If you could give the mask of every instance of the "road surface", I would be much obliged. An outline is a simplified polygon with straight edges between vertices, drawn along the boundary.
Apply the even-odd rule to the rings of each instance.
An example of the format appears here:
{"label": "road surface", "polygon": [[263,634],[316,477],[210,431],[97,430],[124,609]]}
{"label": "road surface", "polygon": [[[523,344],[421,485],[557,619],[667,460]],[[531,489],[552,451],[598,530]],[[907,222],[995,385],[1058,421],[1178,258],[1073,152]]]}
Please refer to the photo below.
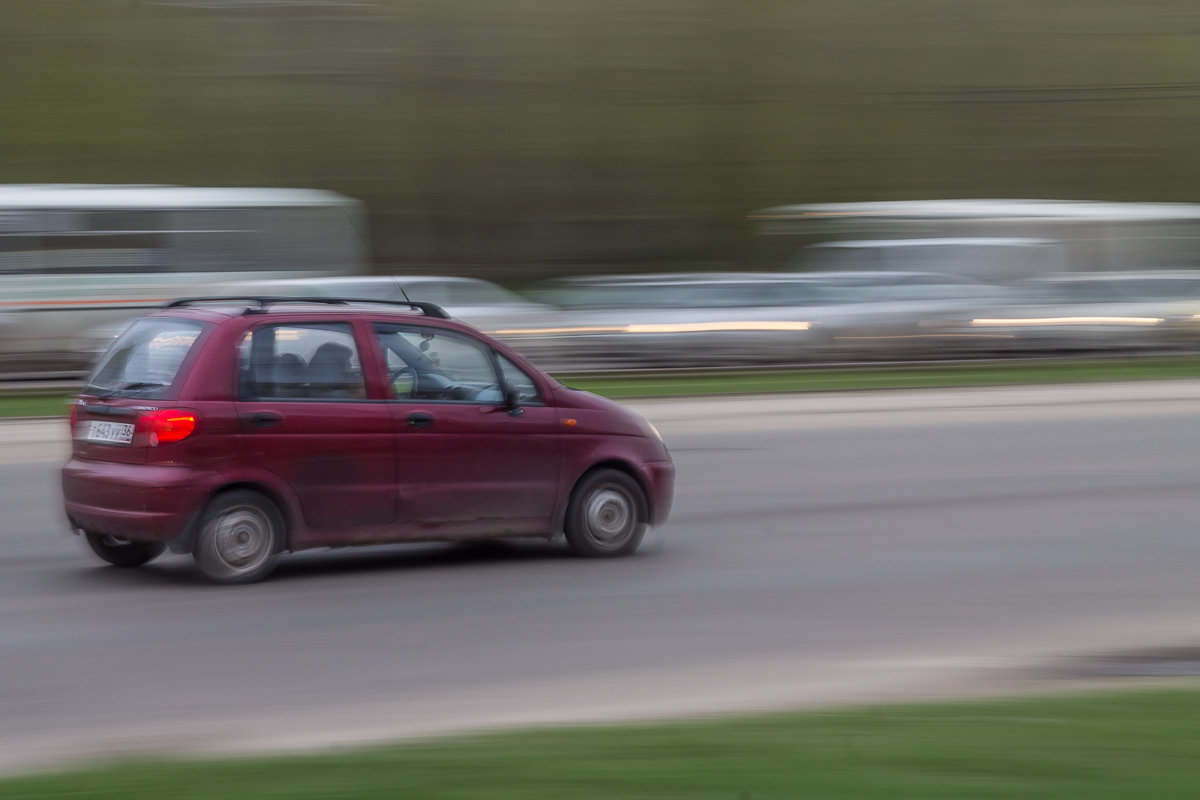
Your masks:
{"label": "road surface", "polygon": [[1060,387],[878,392],[631,402],[660,427],[678,461],[679,479],[674,517],[632,558],[614,561],[574,560],[559,543],[483,548],[436,545],[308,553],[288,558],[268,582],[243,588],[203,584],[185,557],[169,556],[135,572],[104,567],[64,528],[55,475],[65,452],[65,427],[59,420],[0,423],[0,770],[22,770],[69,761],[147,752],[229,752],[316,747],[477,728],[681,715],[1019,691],[1061,657],[1194,643],[1200,592],[1197,469],[1200,459],[1200,380]]}

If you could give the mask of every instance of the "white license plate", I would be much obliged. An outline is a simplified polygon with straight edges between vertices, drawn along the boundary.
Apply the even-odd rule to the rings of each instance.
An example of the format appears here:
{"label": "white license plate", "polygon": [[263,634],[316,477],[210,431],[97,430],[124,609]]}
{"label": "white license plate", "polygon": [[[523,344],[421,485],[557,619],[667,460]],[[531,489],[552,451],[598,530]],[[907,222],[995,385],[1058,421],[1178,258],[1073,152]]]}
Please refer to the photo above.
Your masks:
{"label": "white license plate", "polygon": [[80,438],[89,442],[122,445],[131,445],[135,425],[128,423],[121,423],[93,420],[88,420],[81,423]]}

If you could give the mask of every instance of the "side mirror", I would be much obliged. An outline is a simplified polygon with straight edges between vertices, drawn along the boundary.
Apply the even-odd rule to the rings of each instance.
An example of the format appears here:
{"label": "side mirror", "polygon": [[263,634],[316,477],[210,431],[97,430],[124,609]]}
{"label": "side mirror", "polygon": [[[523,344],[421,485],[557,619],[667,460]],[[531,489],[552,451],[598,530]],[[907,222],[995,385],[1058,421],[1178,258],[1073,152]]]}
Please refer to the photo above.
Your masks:
{"label": "side mirror", "polygon": [[504,404],[508,414],[515,417],[524,414],[520,404],[519,394],[516,388],[505,388],[504,395]]}

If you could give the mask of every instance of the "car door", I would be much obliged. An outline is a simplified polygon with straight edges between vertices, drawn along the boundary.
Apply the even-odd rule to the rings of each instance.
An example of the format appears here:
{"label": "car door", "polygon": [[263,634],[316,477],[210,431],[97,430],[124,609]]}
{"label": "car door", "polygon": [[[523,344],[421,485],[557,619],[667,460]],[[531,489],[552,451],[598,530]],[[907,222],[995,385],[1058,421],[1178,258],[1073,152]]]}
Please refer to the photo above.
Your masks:
{"label": "car door", "polygon": [[[451,538],[490,535],[548,534],[552,530],[561,457],[558,413],[545,403],[535,380],[481,339],[444,328],[417,324],[376,323],[374,329],[385,358],[391,383],[392,426],[395,432],[400,520],[410,535]],[[507,392],[516,403],[505,402]]]}
{"label": "car door", "polygon": [[389,407],[382,399],[368,400],[358,343],[350,322],[304,321],[260,324],[247,333],[241,345],[237,411],[243,452],[253,464],[294,496],[304,524],[292,526],[299,545],[369,539],[372,527],[392,525],[396,519],[396,465]]}

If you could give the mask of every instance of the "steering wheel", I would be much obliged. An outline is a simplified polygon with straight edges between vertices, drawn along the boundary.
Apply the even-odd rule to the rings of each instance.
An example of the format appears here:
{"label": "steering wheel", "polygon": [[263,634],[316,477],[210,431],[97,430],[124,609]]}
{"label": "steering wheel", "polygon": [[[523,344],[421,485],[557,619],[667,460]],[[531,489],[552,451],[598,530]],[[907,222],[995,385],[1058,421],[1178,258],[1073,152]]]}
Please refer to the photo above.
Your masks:
{"label": "steering wheel", "polygon": [[468,399],[462,396],[463,388],[439,372],[425,371],[418,375],[414,375],[414,386],[411,396],[416,399],[435,400],[445,400]]}
{"label": "steering wheel", "polygon": [[472,399],[481,403],[492,403],[499,404],[504,401],[503,393],[499,384],[495,383],[482,387],[477,391]]}
{"label": "steering wheel", "polygon": [[[417,387],[417,373],[412,367],[406,366],[402,366],[389,370],[390,380],[394,394],[397,398],[404,397],[412,397]],[[406,375],[408,386],[407,390],[402,392],[397,386],[397,382]]]}

